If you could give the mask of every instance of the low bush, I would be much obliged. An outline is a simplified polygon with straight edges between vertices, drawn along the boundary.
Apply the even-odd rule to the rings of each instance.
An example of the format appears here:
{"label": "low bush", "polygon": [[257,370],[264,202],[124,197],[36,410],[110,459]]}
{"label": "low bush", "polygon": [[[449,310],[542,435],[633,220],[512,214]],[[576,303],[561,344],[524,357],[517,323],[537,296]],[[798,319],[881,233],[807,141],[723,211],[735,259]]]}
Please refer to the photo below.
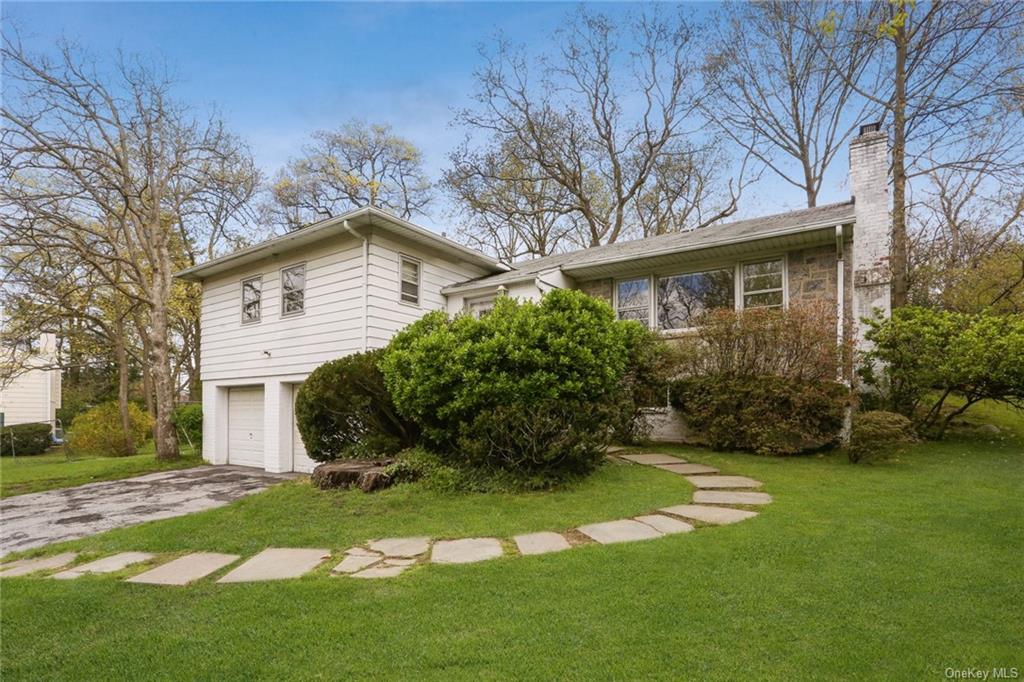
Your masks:
{"label": "low bush", "polygon": [[192,447],[197,451],[201,450],[203,434],[203,414],[202,405],[198,403],[186,403],[176,408],[173,414],[173,420],[176,427],[185,436],[182,440],[187,443],[191,443]]}
{"label": "low bush", "polygon": [[[122,456],[133,454],[133,449],[129,447],[122,425],[120,410],[117,401],[101,404],[86,411],[75,417],[70,427],[67,442],[67,448],[75,454],[108,456]],[[151,434],[154,419],[147,412],[134,403],[128,403],[131,442],[135,449],[145,443]]]}
{"label": "low bush", "polygon": [[[474,492],[491,493],[513,493],[528,490],[546,490],[552,487],[552,481],[541,473],[529,476],[503,469],[475,467],[464,463],[455,463],[450,458],[417,447],[399,453],[397,460],[385,469],[394,484],[417,482],[426,489],[445,494]],[[559,479],[560,484],[568,482],[572,477],[564,476]]]}
{"label": "low bush", "polygon": [[11,426],[5,426],[0,432],[0,456],[24,456],[41,454],[48,449],[51,444],[51,426],[46,423],[31,423]]}
{"label": "low bush", "polygon": [[539,479],[550,485],[593,468],[600,460],[618,417],[612,416],[620,402],[629,358],[628,328],[636,323],[618,322],[608,305],[578,291],[558,290],[546,294],[540,302],[520,302],[503,296],[497,300],[493,310],[480,319],[466,315],[450,318],[442,312],[431,313],[394,337],[379,365],[398,410],[422,427],[426,445],[443,456],[447,463],[506,472],[533,486]]}
{"label": "low bush", "polygon": [[[873,345],[861,370],[862,380],[880,397],[879,404],[911,419],[919,433],[941,437],[952,421],[980,400],[988,399],[1019,407],[1024,406],[1024,314],[998,315],[990,312],[968,314],[909,306],[896,309],[890,319],[870,321],[866,337]],[[962,396],[963,402],[954,409],[947,409],[946,402],[950,396]]]}
{"label": "low bush", "polygon": [[746,376],[710,375],[677,380],[671,385],[670,396],[672,405],[681,411],[688,426],[698,431],[711,447],[718,450],[747,450],[766,455],[790,455],[817,449],[835,442],[842,426],[844,411],[848,403],[848,390],[842,384],[832,381],[806,381],[776,376]]}
{"label": "low bush", "polygon": [[908,445],[917,441],[913,425],[909,419],[900,414],[887,411],[868,411],[859,413],[854,417],[847,452],[849,460],[853,463],[867,462],[896,454]]}
{"label": "low bush", "polygon": [[318,462],[326,462],[342,457],[372,457],[392,454],[415,443],[418,430],[414,424],[400,415],[391,399],[378,366],[381,350],[351,355],[325,363],[312,372],[300,389],[296,401],[297,426],[309,457]]}
{"label": "low bush", "polygon": [[678,370],[679,354],[675,346],[670,346],[659,333],[652,331],[638,323],[629,323],[624,325],[627,349],[626,371],[620,383],[617,401],[608,414],[613,431],[612,438],[616,443],[642,443],[649,437],[650,424],[642,417],[641,408],[667,406],[669,381]]}

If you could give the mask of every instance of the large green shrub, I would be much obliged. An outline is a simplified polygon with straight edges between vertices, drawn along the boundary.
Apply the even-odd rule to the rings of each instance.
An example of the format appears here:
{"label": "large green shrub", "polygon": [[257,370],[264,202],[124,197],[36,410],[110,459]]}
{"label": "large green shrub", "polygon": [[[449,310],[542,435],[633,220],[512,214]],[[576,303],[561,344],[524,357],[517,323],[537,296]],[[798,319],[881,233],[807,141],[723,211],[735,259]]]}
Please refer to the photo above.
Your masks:
{"label": "large green shrub", "polygon": [[173,414],[173,420],[175,425],[186,438],[181,439],[191,444],[195,451],[201,450],[203,434],[203,414],[202,405],[198,403],[186,403],[176,408]]}
{"label": "large green shrub", "polygon": [[629,358],[628,323],[617,322],[608,305],[577,291],[557,290],[546,294],[540,302],[521,302],[505,297],[497,299],[493,310],[479,319],[466,315],[450,318],[442,312],[431,313],[395,337],[379,364],[398,410],[422,427],[426,443],[451,461],[511,472],[535,480],[538,476],[552,483],[564,476],[591,470],[602,458],[604,446],[609,440]]}
{"label": "large green shrub", "polygon": [[847,452],[850,461],[854,463],[866,462],[896,454],[905,447],[916,440],[913,426],[909,419],[900,414],[886,411],[868,411],[859,413],[854,417]]}
{"label": "large green shrub", "polygon": [[[986,399],[1004,402],[1019,407],[1024,406],[1024,315],[968,314],[917,307],[900,307],[889,319],[870,321],[866,337],[873,345],[861,372],[865,383],[877,391],[885,406],[910,418],[919,432],[941,437],[952,420],[978,401]],[[958,407],[948,410],[945,405],[951,395],[964,399]]]}
{"label": "large green shrub", "polygon": [[[51,426],[47,423],[29,423],[10,426],[5,426],[0,432],[0,456],[25,456],[42,454],[51,444]],[[12,437],[13,439],[13,453],[12,450]]]}
{"label": "large green shrub", "polygon": [[785,309],[713,310],[703,315],[695,332],[680,341],[680,379],[673,382],[670,399],[690,428],[715,449],[744,449],[764,454],[787,455],[815,449],[837,440],[848,401],[848,389],[836,380],[847,349],[836,339],[834,306],[810,302]]}
{"label": "large green shrub", "polygon": [[720,450],[747,450],[766,455],[790,455],[815,449],[835,442],[839,435],[848,398],[847,388],[838,382],[820,381],[811,382],[776,376],[744,376],[712,375],[682,379],[674,382],[671,389],[671,404],[682,412],[688,425],[699,432],[711,447]]}
{"label": "large green shrub", "polygon": [[[122,424],[118,403],[114,401],[101,404],[86,411],[75,417],[71,425],[67,439],[67,448],[76,454],[107,456],[124,456],[132,453],[127,446]],[[134,403],[128,403],[131,440],[136,448],[144,443],[151,435],[153,420],[149,414]]]}
{"label": "large green shrub", "polygon": [[364,353],[358,353],[325,363],[312,372],[300,389],[296,401],[296,418],[299,431],[309,457],[320,462],[330,461],[340,457],[371,457],[395,452],[416,443],[417,427],[398,413],[391,399],[378,366],[381,350]]}

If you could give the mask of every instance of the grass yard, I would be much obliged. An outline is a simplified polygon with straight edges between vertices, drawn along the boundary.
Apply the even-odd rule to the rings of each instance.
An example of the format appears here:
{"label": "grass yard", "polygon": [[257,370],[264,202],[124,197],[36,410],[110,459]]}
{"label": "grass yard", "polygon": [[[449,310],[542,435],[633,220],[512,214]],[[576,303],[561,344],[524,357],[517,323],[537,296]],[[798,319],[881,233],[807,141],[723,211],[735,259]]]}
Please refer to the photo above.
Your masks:
{"label": "grass yard", "polygon": [[[762,480],[775,499],[757,518],[734,525],[634,544],[584,547],[554,555],[508,558],[472,565],[419,567],[393,580],[369,581],[329,577],[328,567],[297,581],[216,586],[210,579],[183,589],[126,584],[108,575],[65,582],[33,578],[7,579],[2,586],[0,674],[4,680],[34,679],[332,679],[373,677],[431,679],[639,679],[945,679],[945,669],[1024,667],[1024,422],[1010,411],[989,409],[978,418],[1003,427],[1002,435],[924,444],[893,462],[853,467],[839,456],[775,459],[674,448],[660,449]],[[639,466],[608,466],[574,490],[548,494],[436,496],[410,485],[367,496],[358,492],[324,493],[296,481],[214,511],[129,528],[45,549],[45,554],[71,548],[92,552],[213,550],[250,554],[268,545],[343,548],[372,537],[414,534],[457,536],[554,529],[642,512],[689,499],[689,484],[673,474]]]}
{"label": "grass yard", "polygon": [[184,468],[201,464],[203,459],[199,455],[185,457],[173,462],[156,461],[153,443],[149,442],[140,450],[141,454],[128,457],[76,457],[69,461],[62,448],[55,448],[42,455],[0,458],[0,497],[4,497],[78,485],[100,481],[115,480],[157,471]]}

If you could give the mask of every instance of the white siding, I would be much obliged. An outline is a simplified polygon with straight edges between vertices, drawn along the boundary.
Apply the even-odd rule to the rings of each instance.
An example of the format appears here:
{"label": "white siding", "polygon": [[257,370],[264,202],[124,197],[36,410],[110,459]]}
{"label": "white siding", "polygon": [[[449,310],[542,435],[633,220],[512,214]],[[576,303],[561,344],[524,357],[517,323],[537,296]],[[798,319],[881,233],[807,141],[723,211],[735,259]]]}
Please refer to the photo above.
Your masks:
{"label": "white siding", "polygon": [[[32,369],[18,375],[0,389],[0,412],[4,413],[5,425],[12,425],[25,423],[46,422],[53,423],[56,416],[55,412],[61,405],[61,377],[59,369]],[[27,366],[42,367],[53,366],[56,355],[56,337],[50,333],[42,333],[39,342],[39,352],[27,358]]]}
{"label": "white siding", "polygon": [[[440,289],[446,286],[484,275],[484,271],[477,267],[445,259],[419,246],[405,246],[383,235],[373,234],[370,246],[370,286],[368,292],[368,344],[371,349],[385,346],[396,332],[415,321],[431,310],[446,310],[446,300]],[[418,305],[403,303],[399,301],[399,259],[403,254],[420,262],[420,300]]]}
{"label": "white siding", "polygon": [[[307,373],[324,362],[362,349],[362,243],[351,237],[336,237],[314,247],[266,260],[257,265],[204,282],[202,301],[201,377],[203,381]],[[303,314],[281,317],[280,269],[302,262],[306,264],[305,310]],[[262,274],[262,313],[260,322],[248,324],[241,323],[241,280]]]}

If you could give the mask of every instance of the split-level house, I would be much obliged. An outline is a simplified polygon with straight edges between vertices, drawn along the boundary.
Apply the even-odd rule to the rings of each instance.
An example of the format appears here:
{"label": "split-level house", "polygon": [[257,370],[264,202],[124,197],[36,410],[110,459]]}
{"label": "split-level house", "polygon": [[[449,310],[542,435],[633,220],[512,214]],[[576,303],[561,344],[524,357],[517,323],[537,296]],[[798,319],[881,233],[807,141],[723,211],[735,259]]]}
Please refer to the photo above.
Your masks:
{"label": "split-level house", "polygon": [[293,400],[304,379],[321,363],[350,353],[384,347],[395,333],[432,310],[472,314],[484,313],[499,294],[534,300],[554,288],[576,288],[607,301],[621,318],[635,319],[668,334],[688,329],[702,309],[724,307],[786,306],[798,301],[823,300],[833,304],[837,337],[862,338],[861,318],[889,310],[889,255],[891,224],[889,209],[887,137],[875,126],[865,126],[850,146],[850,201],[665,235],[557,254],[509,266],[425,229],[370,207],[356,210],[183,271],[177,276],[202,283],[201,344],[204,426],[203,457],[211,462],[260,467],[272,472],[312,470],[314,463],[307,457],[295,425]]}

